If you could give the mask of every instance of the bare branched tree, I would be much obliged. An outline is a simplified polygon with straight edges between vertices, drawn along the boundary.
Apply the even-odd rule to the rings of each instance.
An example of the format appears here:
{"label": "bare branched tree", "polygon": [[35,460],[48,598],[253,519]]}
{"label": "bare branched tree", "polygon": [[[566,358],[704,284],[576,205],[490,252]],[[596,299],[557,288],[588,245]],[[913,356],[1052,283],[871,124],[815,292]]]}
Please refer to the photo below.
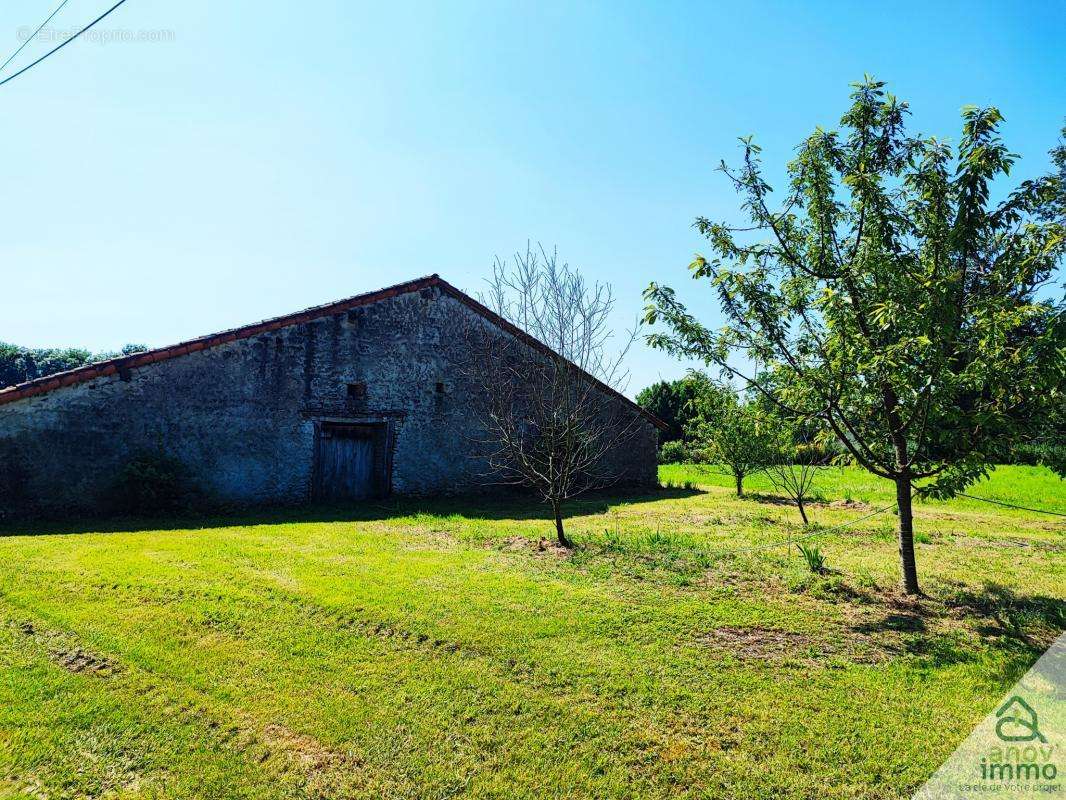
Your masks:
{"label": "bare branched tree", "polygon": [[489,288],[480,300],[493,312],[529,335],[512,332],[472,315],[464,327],[468,360],[461,368],[476,390],[475,409],[480,419],[481,455],[487,459],[489,481],[532,488],[553,510],[558,542],[567,548],[573,545],[564,532],[562,509],[566,501],[586,491],[606,487],[626,477],[619,448],[638,431],[639,413],[619,396],[629,376],[622,363],[637,333],[635,328],[615,341],[610,319],[615,303],[609,284],[587,284],[580,274],[558,259],[557,252],[528,247],[510,262],[496,260]]}
{"label": "bare branched tree", "polygon": [[823,466],[813,463],[784,461],[770,465],[767,469],[767,475],[772,485],[779,491],[783,493],[796,503],[799,512],[804,526],[810,525],[805,508],[806,503],[810,500],[815,480]]}
{"label": "bare branched tree", "polygon": [[816,480],[820,474],[828,465],[827,459],[812,449],[818,436],[808,420],[806,424],[783,420],[779,416],[776,420],[778,445],[770,464],[766,468],[767,476],[774,487],[795,502],[804,525],[810,525],[804,506],[812,497]]}
{"label": "bare branched tree", "polygon": [[825,465],[811,462],[798,462],[789,460],[775,463],[767,467],[767,476],[774,487],[795,502],[805,527],[810,524],[805,509],[805,505],[811,498],[815,481]]}

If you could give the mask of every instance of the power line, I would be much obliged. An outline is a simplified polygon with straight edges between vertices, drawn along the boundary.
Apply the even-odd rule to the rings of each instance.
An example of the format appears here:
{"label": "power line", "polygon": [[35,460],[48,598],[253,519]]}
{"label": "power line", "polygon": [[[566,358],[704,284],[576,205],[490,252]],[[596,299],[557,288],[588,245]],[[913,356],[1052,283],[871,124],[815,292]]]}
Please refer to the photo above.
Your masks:
{"label": "power line", "polygon": [[[790,539],[785,542],[788,546],[841,529],[846,528],[892,510],[896,509],[896,503],[890,505],[854,519],[826,528],[820,528],[808,534]],[[728,550],[710,551],[715,554],[726,555],[745,552],[752,552],[780,547],[782,543],[779,541],[758,546]]]}
{"label": "power line", "polygon": [[984,498],[970,495],[959,492],[960,496],[975,500],[981,501],[1006,507],[1054,516],[1066,517],[1066,513],[1052,511],[1022,506],[1008,503],[988,498]]}
{"label": "power line", "polygon": [[60,50],[89,30],[113,12],[120,6],[124,4],[127,0],[120,0],[116,4],[72,36],[53,49],[30,64],[4,80],[0,81],[0,86],[4,85],[18,77]]}
{"label": "power line", "polygon": [[0,67],[0,74],[5,69],[40,32],[67,4],[70,0],[64,0],[42,23]]}

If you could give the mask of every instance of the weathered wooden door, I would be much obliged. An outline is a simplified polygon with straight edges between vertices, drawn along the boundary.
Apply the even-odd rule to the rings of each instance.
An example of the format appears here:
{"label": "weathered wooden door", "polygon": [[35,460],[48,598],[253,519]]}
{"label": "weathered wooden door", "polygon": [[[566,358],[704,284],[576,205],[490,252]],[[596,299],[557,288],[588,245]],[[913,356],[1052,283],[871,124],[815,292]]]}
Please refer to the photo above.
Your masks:
{"label": "weathered wooden door", "polygon": [[324,425],[318,435],[316,459],[316,496],[321,499],[334,500],[362,499],[374,496],[377,492],[375,448],[375,430],[369,426],[341,425]]}

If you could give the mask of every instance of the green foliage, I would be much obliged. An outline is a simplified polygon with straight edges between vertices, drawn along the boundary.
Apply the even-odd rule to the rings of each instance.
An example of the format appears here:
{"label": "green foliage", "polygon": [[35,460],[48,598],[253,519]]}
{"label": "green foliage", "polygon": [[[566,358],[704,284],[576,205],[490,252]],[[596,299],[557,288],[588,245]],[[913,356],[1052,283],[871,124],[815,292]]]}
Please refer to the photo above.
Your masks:
{"label": "green foliage", "polygon": [[693,480],[687,480],[677,481],[667,480],[660,483],[661,488],[665,490],[680,490],[688,492],[693,492],[698,490],[698,484]]}
{"label": "green foliage", "polygon": [[116,512],[143,514],[186,509],[191,505],[195,494],[186,469],[180,461],[160,452],[145,452],[135,456],[119,471],[111,490],[111,505]]}
{"label": "green foliage", "polygon": [[746,477],[765,469],[773,462],[777,447],[777,433],[767,419],[761,416],[753,404],[742,402],[731,390],[718,388],[715,392],[707,395],[697,406],[698,413],[689,429],[689,437],[697,454],[696,461],[725,465],[734,479],[738,496],[743,494],[743,482]]}
{"label": "green foliage", "polygon": [[693,458],[690,448],[681,440],[672,440],[664,443],[659,450],[659,463],[665,464],[672,463],[690,463]]}
{"label": "green foliage", "polygon": [[837,454],[833,449],[823,443],[815,441],[798,443],[794,449],[793,458],[795,463],[818,465],[828,465],[834,458]]}
{"label": "green foliage", "polygon": [[[1016,158],[998,136],[1002,117],[996,109],[964,108],[962,137],[956,151],[939,139],[910,136],[904,129],[908,106],[885,92],[883,83],[868,79],[856,87],[839,131],[815,130],[788,166],[789,184],[782,202],[772,210],[772,190],[764,176],[760,148],[749,138],[742,140],[743,160],[739,168],[720,167],[740,194],[748,220],[738,226],[699,218],[695,224],[710,242],[712,256],[698,256],[690,266],[695,277],[712,283],[728,323],[720,329],[709,329],[690,314],[671,288],[653,283],[646,292],[646,322],[667,326],[647,338],[652,346],[715,366],[793,417],[819,419],[858,464],[901,487],[901,553],[907,591],[918,592],[910,540],[910,486],[928,497],[949,498],[989,472],[990,464],[1006,459],[1012,447],[1038,433],[1054,410],[1066,403],[1066,303],[1043,292],[1066,251],[1066,231],[1062,214],[1063,184],[1058,174],[1024,182],[999,203],[990,200],[992,182],[1007,175]],[[745,371],[743,363],[757,363],[759,371]]]}
{"label": "green foliage", "polygon": [[92,355],[89,351],[80,349],[39,349],[33,350],[0,342],[0,388],[76,368],[92,361]]}
{"label": "green foliage", "polygon": [[636,400],[640,406],[668,424],[670,430],[660,433],[660,444],[664,445],[668,443],[681,440],[693,422],[697,407],[715,388],[706,375],[697,371],[692,371],[684,378],[672,381],[660,381],[644,389],[637,395]]}
{"label": "green foliage", "polygon": [[810,571],[815,574],[821,574],[827,571],[827,561],[825,556],[817,545],[800,543],[797,546],[801,553]]}
{"label": "green foliage", "polygon": [[1061,476],[1066,474],[1066,443],[1028,443],[1017,446],[1011,455],[1011,463],[1021,465],[1028,465],[1032,466],[1041,465],[1053,470]]}
{"label": "green foliage", "polygon": [[0,342],[0,388],[17,384],[80,367],[90,363],[145,351],[147,346],[139,344],[127,344],[118,352],[103,352],[94,354],[87,350],[76,348],[55,348],[33,349]]}

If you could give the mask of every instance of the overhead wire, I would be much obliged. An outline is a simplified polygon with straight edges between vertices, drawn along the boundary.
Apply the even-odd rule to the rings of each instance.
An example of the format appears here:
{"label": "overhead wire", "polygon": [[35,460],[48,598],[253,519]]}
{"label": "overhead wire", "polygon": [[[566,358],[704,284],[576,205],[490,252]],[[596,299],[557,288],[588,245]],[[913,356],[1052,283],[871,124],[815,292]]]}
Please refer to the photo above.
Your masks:
{"label": "overhead wire", "polygon": [[60,4],[37,28],[15,51],[0,67],[0,74],[15,59],[30,42],[34,40],[44,27],[68,4],[69,0],[64,0]]}
{"label": "overhead wire", "polygon": [[120,0],[117,3],[83,28],[57,46],[14,74],[0,81],[0,87],[19,77],[77,39],[112,13],[128,0]]}

